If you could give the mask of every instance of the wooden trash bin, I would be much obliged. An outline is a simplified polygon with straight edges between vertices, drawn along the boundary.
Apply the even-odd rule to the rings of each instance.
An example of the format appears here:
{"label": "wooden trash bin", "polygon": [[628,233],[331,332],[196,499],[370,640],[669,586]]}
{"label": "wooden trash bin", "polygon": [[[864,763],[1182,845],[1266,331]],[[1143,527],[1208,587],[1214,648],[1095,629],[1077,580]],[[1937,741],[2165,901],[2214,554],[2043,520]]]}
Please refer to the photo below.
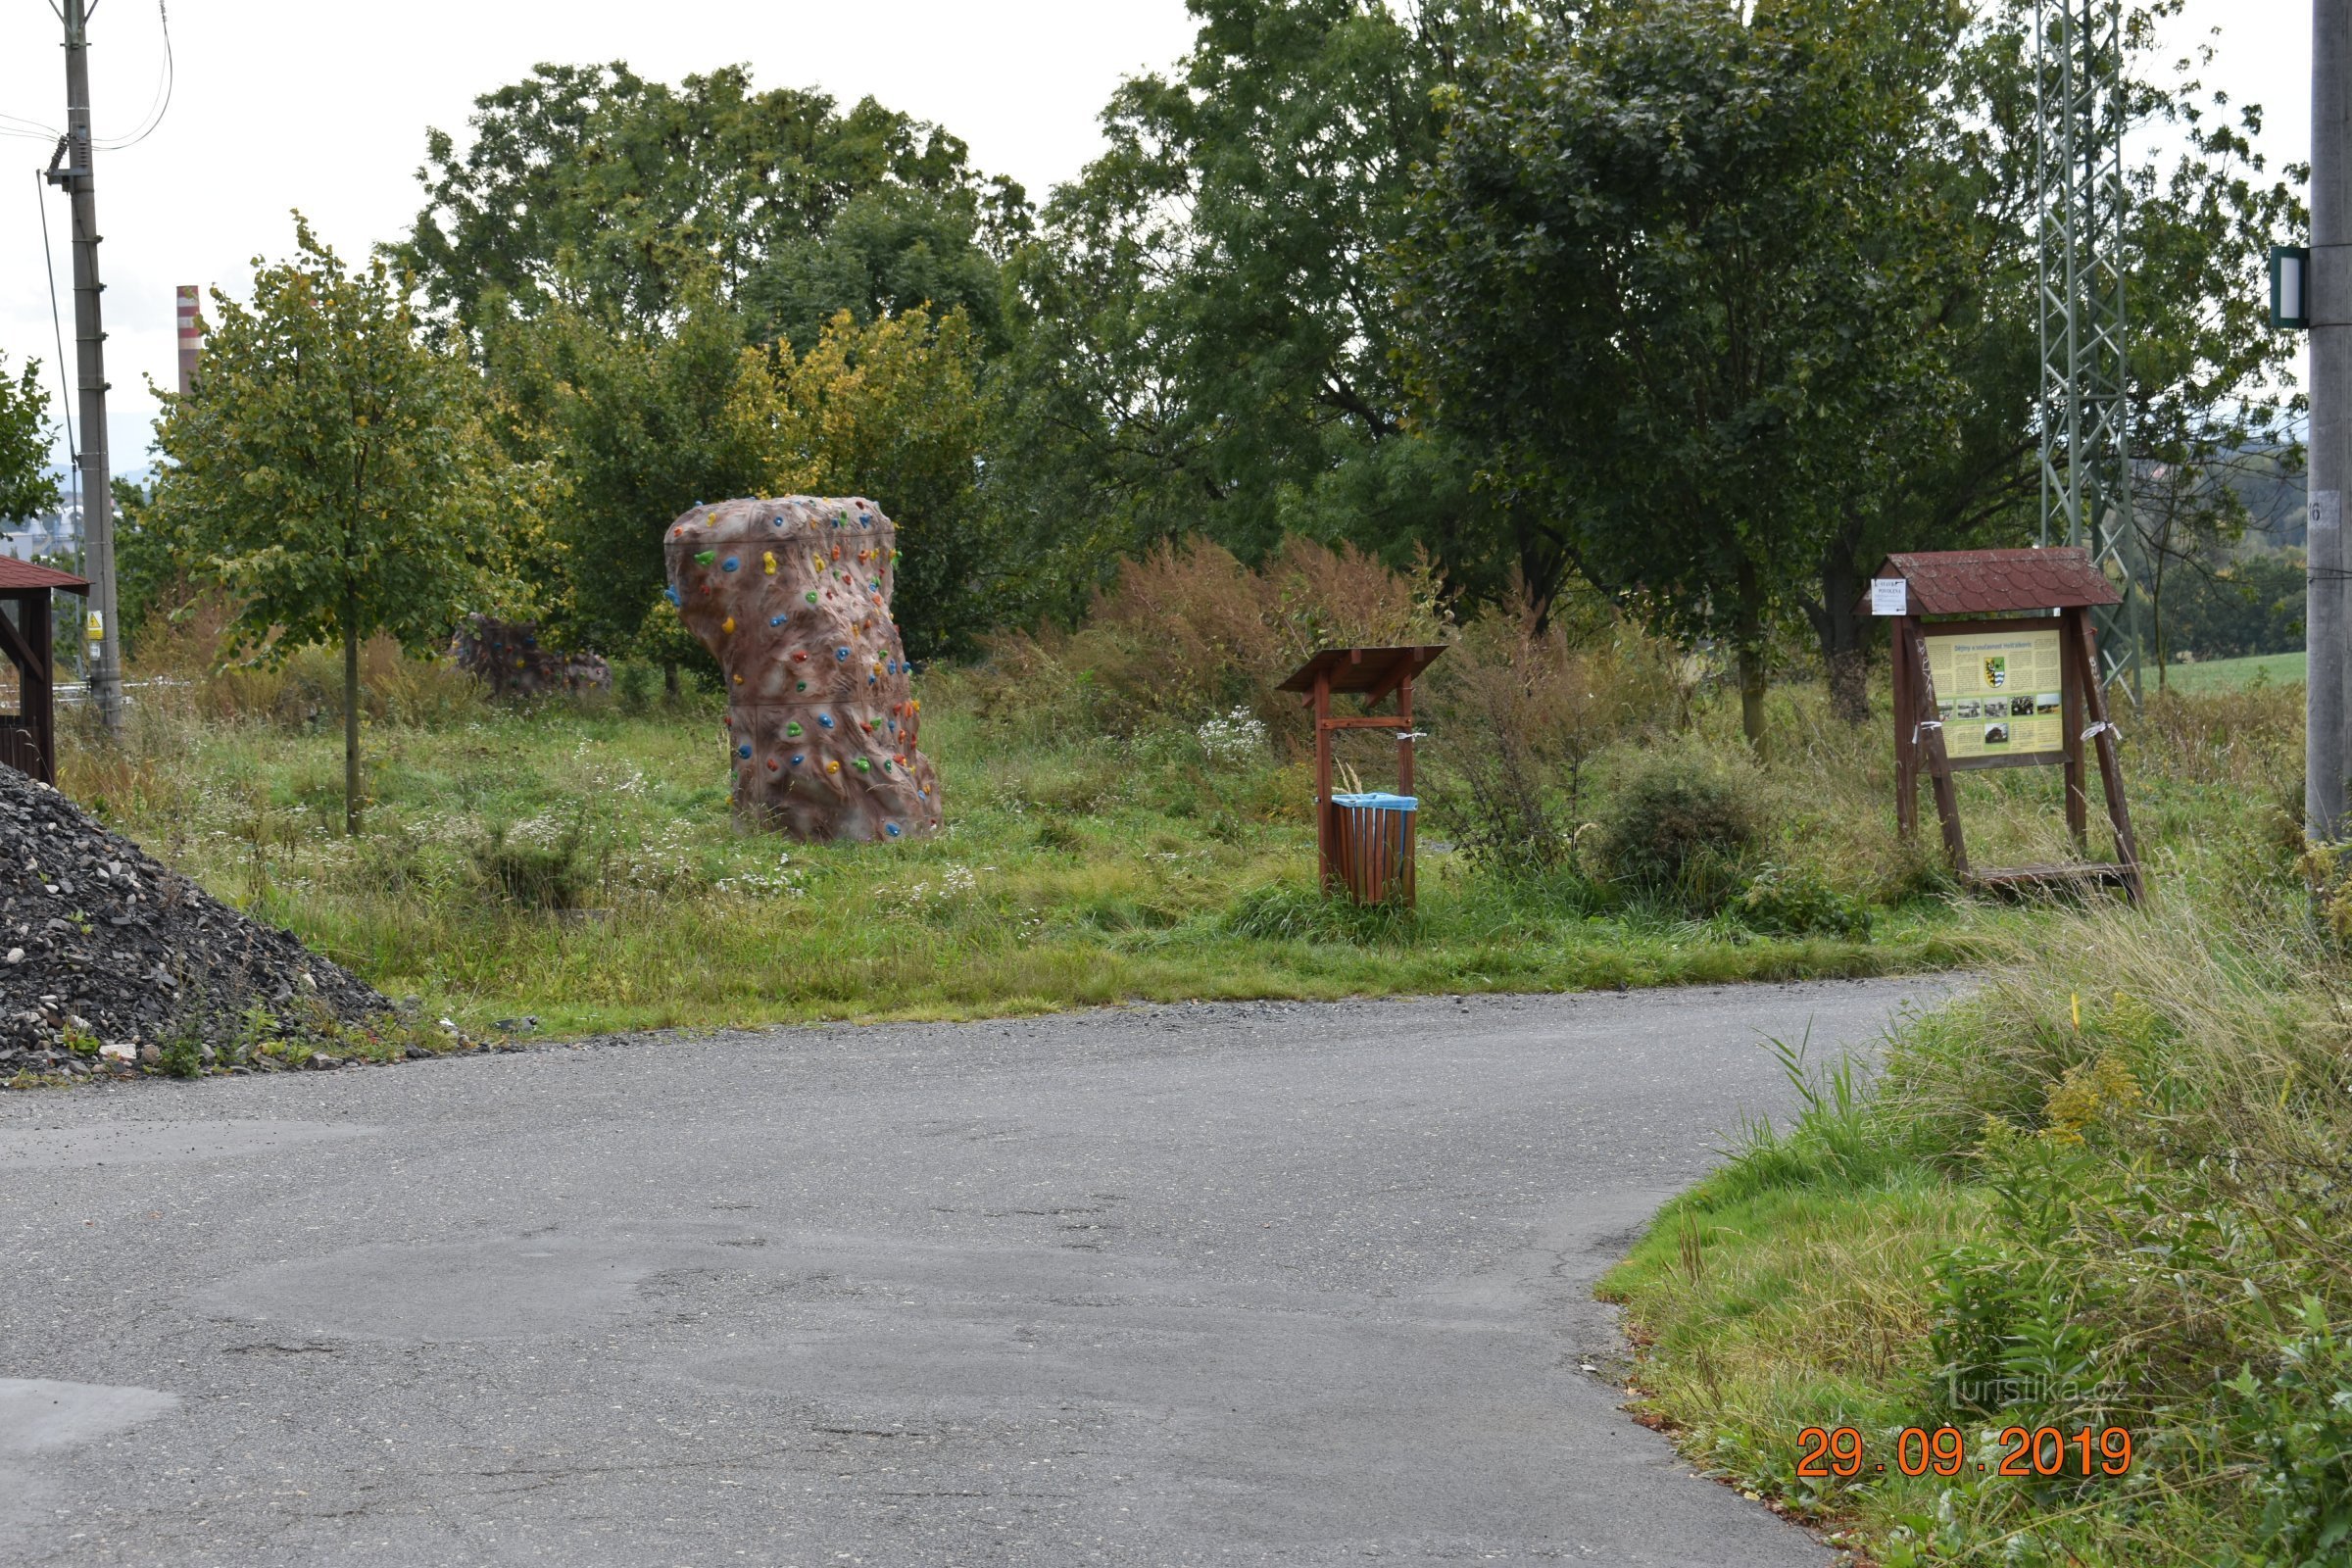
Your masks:
{"label": "wooden trash bin", "polygon": [[[1413,680],[1445,652],[1444,644],[1325,650],[1292,674],[1279,689],[1299,694],[1313,720],[1316,746],[1316,810],[1320,884],[1326,893],[1343,892],[1361,903],[1399,901],[1409,908],[1415,898],[1414,861],[1416,800],[1413,796]],[[1395,794],[1334,794],[1334,736],[1348,730],[1394,734],[1398,784]],[[1368,710],[1358,717],[1332,713],[1334,695],[1358,695]],[[1392,697],[1397,705],[1394,716],[1369,711]]]}
{"label": "wooden trash bin", "polygon": [[1332,798],[1336,855],[1341,882],[1355,901],[1371,906],[1398,899],[1408,907],[1414,903],[1415,824],[1418,803],[1416,798],[1385,793],[1333,794]]}

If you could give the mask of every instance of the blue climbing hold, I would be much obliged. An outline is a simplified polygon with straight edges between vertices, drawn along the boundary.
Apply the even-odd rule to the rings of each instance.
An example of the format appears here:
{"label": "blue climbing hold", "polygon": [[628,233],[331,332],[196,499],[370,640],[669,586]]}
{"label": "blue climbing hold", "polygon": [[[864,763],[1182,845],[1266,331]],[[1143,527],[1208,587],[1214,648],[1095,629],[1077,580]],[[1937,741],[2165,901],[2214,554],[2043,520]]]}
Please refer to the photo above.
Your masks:
{"label": "blue climbing hold", "polygon": [[677,589],[673,586],[663,588],[663,596],[675,607],[682,608],[682,602]]}
{"label": "blue climbing hold", "polygon": [[803,764],[806,757],[802,754],[795,754],[790,760],[792,765],[797,767]]}
{"label": "blue climbing hold", "polygon": [[851,649],[846,646],[839,646],[836,651],[837,662],[847,662],[851,655]]}
{"label": "blue climbing hold", "polygon": [[737,753],[739,757],[748,760],[753,754],[753,747],[748,744],[742,744],[737,747]]}
{"label": "blue climbing hold", "polygon": [[779,614],[771,617],[770,623],[771,627],[780,626],[784,623],[787,617],[783,614]]}
{"label": "blue climbing hold", "polygon": [[831,729],[835,727],[833,717],[829,714],[819,714],[817,720],[820,728]]}
{"label": "blue climbing hold", "polygon": [[722,564],[722,569],[727,572],[734,572],[740,570],[740,562],[738,558],[728,556]]}
{"label": "blue climbing hold", "polygon": [[885,824],[885,830],[888,836],[895,838],[902,835],[902,830],[899,824],[894,822]]}

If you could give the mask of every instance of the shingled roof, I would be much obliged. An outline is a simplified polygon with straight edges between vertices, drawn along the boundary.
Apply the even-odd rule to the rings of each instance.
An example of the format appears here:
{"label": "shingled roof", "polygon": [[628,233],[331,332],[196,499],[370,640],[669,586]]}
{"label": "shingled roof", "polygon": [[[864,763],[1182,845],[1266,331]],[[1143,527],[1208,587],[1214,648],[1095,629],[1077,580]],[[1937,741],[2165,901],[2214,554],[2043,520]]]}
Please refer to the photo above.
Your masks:
{"label": "shingled roof", "polygon": [[[1877,579],[1905,579],[1911,614],[1969,614],[2101,606],[2121,603],[2120,593],[2091,563],[2088,552],[2079,547],[1891,554],[1874,575]],[[1870,596],[1865,592],[1860,607],[1867,614]]]}
{"label": "shingled roof", "polygon": [[36,564],[0,555],[0,592],[18,592],[31,590],[60,588],[78,593],[86,591],[89,585],[86,579]]}

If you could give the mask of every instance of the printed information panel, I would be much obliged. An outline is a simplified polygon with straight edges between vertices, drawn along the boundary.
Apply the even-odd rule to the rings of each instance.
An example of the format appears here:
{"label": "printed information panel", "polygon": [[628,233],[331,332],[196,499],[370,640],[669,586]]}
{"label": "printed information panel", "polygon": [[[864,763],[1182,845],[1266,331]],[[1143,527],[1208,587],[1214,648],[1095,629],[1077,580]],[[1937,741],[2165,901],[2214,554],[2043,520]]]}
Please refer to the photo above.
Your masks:
{"label": "printed information panel", "polygon": [[1928,633],[1925,638],[1947,756],[1955,760],[2011,755],[2038,755],[2064,752],[2062,641],[2057,622],[2047,628],[1957,635]]}

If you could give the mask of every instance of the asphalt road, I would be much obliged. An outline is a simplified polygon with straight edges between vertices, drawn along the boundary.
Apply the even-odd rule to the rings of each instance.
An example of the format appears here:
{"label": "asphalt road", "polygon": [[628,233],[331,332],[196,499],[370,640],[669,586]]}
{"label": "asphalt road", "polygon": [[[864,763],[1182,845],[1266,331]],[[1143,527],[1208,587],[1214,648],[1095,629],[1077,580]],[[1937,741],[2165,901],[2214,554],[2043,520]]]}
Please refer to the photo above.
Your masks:
{"label": "asphalt road", "polygon": [[1899,1006],[1939,997],[1937,983],[1876,982],[1549,998],[1151,1008],[1012,1022],[677,1037],[334,1073],[0,1097],[0,1562],[98,1564],[1309,1564],[1368,1560],[1824,1565],[1828,1550],[1688,1467],[1619,1411],[1616,1325],[1588,1290],[1659,1201],[1708,1165],[1739,1116],[1788,1104],[1762,1035],[1867,1044]]}

